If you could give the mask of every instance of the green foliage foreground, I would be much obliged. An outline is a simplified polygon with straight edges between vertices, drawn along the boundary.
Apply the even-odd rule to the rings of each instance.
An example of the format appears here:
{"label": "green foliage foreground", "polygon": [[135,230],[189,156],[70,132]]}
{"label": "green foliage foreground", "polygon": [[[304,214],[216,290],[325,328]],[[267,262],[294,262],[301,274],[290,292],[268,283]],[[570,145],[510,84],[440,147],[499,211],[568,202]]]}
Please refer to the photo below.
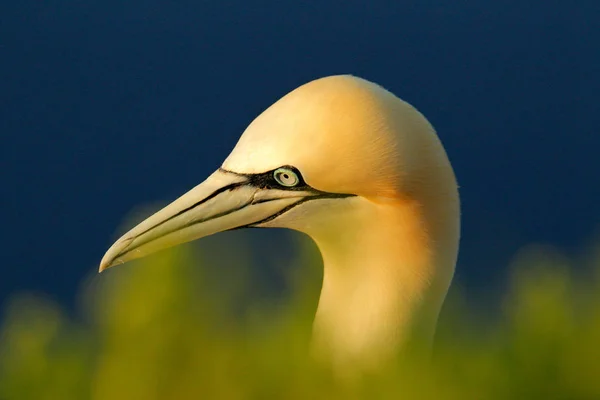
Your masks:
{"label": "green foliage foreground", "polygon": [[[483,315],[453,290],[443,311],[432,363],[396,364],[378,374],[351,381],[337,379],[326,367],[315,364],[308,356],[307,344],[318,291],[314,270],[291,268],[298,275],[309,275],[311,279],[293,280],[292,299],[263,299],[248,306],[248,286],[252,286],[249,271],[227,265],[233,260],[202,260],[179,249],[175,253],[163,254],[92,277],[82,292],[82,318],[75,322],[49,301],[30,296],[19,296],[8,307],[2,329],[0,348],[0,399],[219,399],[274,398],[295,399],[334,398],[477,399],[600,398],[600,302],[599,257],[577,278],[573,277],[574,266],[558,254],[543,250],[530,250],[520,254],[512,268],[514,274],[501,306],[493,316]],[[207,273],[216,265],[222,271],[218,274]]]}

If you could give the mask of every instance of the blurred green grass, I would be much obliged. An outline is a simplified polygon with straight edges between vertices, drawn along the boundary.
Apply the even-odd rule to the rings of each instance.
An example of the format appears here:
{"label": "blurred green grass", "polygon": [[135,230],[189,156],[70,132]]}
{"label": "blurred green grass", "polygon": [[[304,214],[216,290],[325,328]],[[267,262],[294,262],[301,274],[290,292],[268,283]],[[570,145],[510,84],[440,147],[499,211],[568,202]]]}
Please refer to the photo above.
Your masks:
{"label": "blurred green grass", "polygon": [[[359,398],[460,399],[600,399],[600,252],[574,263],[553,249],[532,246],[519,253],[511,267],[512,279],[497,316],[482,316],[454,288],[443,310],[431,363],[395,364],[378,373],[349,382],[340,380],[324,366],[315,364],[308,355],[310,327],[319,291],[319,263],[309,250],[294,261],[311,267],[289,268],[292,297],[276,301],[267,298],[247,306],[248,288],[253,285],[250,265],[244,265],[244,254],[230,254],[221,260],[208,260],[184,247],[93,276],[82,290],[80,317],[71,319],[52,301],[31,295],[16,296],[7,308],[0,334],[0,399],[271,399]],[[228,269],[227,273],[211,274],[214,265]],[[239,304],[246,305],[240,313]]]}

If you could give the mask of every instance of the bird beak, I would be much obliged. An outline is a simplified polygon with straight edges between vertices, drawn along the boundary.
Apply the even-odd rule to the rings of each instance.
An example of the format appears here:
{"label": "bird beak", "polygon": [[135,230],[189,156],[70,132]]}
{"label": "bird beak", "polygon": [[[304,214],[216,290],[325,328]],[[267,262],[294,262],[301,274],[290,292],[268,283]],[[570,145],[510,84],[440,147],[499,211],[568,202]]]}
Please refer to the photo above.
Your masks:
{"label": "bird beak", "polygon": [[142,222],[116,241],[104,255],[99,268],[100,272],[110,267],[138,258],[143,257],[159,250],[220,232],[236,228],[257,226],[276,217],[307,197],[316,196],[314,192],[301,190],[291,191],[260,187],[253,185],[248,176],[222,170],[218,170],[202,183]]}

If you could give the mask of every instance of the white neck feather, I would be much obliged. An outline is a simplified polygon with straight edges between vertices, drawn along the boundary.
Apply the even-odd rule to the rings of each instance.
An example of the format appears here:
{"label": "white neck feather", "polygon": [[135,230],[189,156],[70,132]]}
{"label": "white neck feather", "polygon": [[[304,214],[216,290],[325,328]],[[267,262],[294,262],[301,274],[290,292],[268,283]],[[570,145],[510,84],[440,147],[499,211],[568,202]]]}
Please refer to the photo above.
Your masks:
{"label": "white neck feather", "polygon": [[[453,274],[457,250],[457,219],[446,221],[424,215],[422,205],[407,201],[377,204],[358,198],[359,205],[348,205],[349,213],[339,213],[340,221],[327,221],[318,229],[314,229],[311,235],[321,250],[324,261],[324,275],[322,291],[314,324],[313,342],[318,354],[330,359],[336,364],[354,363],[379,365],[387,359],[407,350],[428,353],[434,334],[437,318]],[[353,225],[340,228],[342,222]],[[326,224],[331,229],[323,229]]]}

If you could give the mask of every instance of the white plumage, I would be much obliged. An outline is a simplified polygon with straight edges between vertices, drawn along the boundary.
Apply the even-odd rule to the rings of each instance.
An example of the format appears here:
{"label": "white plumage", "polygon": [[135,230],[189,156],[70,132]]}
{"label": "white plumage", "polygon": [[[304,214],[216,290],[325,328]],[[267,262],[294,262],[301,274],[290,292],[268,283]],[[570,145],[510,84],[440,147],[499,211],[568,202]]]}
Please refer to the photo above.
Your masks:
{"label": "white plumage", "polygon": [[282,98],[252,122],[222,166],[205,181],[128,232],[109,249],[101,262],[100,270],[146,255],[154,251],[222,231],[243,226],[284,227],[304,232],[315,240],[324,259],[324,280],[314,325],[314,346],[317,353],[337,364],[356,362],[368,364],[381,362],[389,356],[413,346],[426,353],[433,336],[438,315],[453,276],[458,249],[460,223],[458,191],[453,171],[442,145],[428,121],[414,108],[379,86],[353,76],[331,76],[305,84]]}

